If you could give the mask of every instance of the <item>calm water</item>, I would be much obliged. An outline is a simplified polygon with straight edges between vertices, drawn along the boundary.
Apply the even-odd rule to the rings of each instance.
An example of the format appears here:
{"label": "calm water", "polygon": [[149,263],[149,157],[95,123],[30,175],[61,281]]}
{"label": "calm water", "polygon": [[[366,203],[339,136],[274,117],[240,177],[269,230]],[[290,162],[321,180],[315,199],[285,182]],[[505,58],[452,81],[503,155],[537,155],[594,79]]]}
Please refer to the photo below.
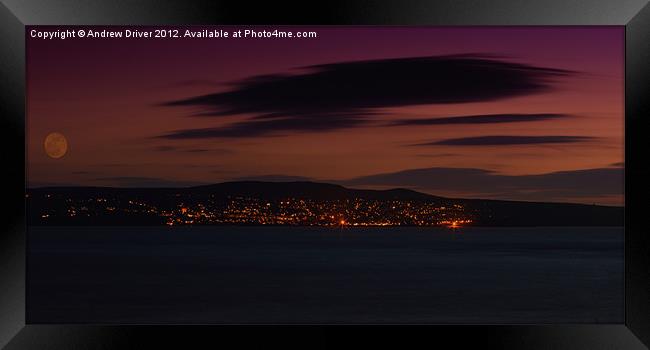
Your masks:
{"label": "calm water", "polygon": [[439,228],[389,228],[345,229],[266,227],[193,227],[179,228],[157,227],[29,227],[28,321],[35,323],[456,323],[623,323],[623,228],[466,228],[456,231]]}

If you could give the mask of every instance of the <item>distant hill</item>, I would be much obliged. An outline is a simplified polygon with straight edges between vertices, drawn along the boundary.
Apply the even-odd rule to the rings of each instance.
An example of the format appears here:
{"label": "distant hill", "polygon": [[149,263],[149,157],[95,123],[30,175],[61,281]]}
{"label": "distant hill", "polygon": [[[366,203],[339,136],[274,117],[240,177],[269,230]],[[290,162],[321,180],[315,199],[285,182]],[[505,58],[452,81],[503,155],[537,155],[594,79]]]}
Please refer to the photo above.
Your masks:
{"label": "distant hill", "polygon": [[228,182],[210,185],[191,187],[186,190],[195,193],[207,192],[213,194],[225,195],[254,196],[262,198],[276,199],[288,197],[305,198],[323,200],[346,199],[358,198],[380,200],[405,199],[412,200],[441,199],[441,197],[437,197],[407,189],[373,190],[350,189],[336,184],[321,183],[302,181],[288,182],[237,181],[239,182]]}
{"label": "distant hill", "polygon": [[[426,194],[407,189],[373,190],[351,189],[335,184],[300,181],[287,182],[239,181],[183,188],[122,188],[100,187],[49,187],[28,189],[28,215],[30,224],[56,223],[61,224],[146,224],[160,224],[160,218],[137,211],[126,211],[119,215],[101,213],[89,218],[83,219],[75,216],[74,220],[62,215],[69,207],[80,208],[88,207],[89,199],[109,199],[118,210],[132,205],[129,201],[134,200],[160,208],[176,208],[183,203],[190,205],[209,201],[217,207],[228,198],[253,198],[263,201],[280,201],[287,198],[304,199],[314,201],[353,201],[357,199],[382,202],[399,201],[411,203],[415,205],[462,206],[464,212],[471,216],[473,220],[472,224],[482,226],[622,226],[624,221],[624,207],[615,207],[579,204],[445,198]],[[49,211],[61,214],[55,219],[41,217]]]}
{"label": "distant hill", "polygon": [[467,207],[481,213],[477,224],[485,226],[624,226],[624,207],[589,205],[585,204],[565,203],[533,202],[474,199],[463,199],[458,201]]}
{"label": "distant hill", "polygon": [[274,200],[290,197],[299,198],[307,198],[315,200],[334,200],[359,198],[370,200],[447,200],[446,198],[434,196],[411,190],[399,188],[387,190],[375,190],[351,189],[335,184],[300,181],[290,182],[235,181],[215,184],[180,188],[127,188],[105,187],[44,187],[31,189],[27,191],[35,194],[40,193],[63,194],[73,197],[84,197],[114,195],[129,195],[137,197],[146,197],[156,199],[171,197],[176,194],[191,195],[196,197],[207,196],[225,197],[230,196],[257,197],[255,198]]}

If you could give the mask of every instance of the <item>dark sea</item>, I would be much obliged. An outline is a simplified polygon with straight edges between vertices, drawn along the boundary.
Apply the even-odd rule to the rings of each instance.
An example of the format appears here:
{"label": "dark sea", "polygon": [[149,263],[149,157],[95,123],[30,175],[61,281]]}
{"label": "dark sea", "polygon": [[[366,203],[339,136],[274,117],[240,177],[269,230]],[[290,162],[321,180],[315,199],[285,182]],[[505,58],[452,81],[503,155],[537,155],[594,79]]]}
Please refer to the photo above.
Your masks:
{"label": "dark sea", "polygon": [[358,323],[515,324],[524,323],[622,323],[624,306],[623,228],[582,227],[510,228],[348,228],[336,229],[305,227],[28,227],[28,272],[27,315],[29,323],[147,323],[237,324]]}

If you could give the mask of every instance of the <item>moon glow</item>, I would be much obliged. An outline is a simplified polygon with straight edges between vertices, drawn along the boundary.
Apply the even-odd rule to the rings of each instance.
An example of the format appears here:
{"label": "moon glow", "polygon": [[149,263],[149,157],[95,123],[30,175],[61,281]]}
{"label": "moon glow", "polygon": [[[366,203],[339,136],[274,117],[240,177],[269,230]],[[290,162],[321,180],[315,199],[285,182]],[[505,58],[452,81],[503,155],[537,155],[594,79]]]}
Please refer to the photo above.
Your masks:
{"label": "moon glow", "polygon": [[44,144],[44,149],[46,153],[50,158],[57,159],[62,158],[67,152],[68,148],[68,144],[67,140],[64,135],[57,132],[52,132],[45,137]]}

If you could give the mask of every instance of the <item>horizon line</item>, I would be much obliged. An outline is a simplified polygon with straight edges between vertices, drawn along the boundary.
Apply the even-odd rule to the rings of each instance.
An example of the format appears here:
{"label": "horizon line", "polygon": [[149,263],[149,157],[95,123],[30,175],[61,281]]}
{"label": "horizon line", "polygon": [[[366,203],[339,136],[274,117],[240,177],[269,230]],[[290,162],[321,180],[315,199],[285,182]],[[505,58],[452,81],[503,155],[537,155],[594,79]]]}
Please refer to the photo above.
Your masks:
{"label": "horizon line", "polygon": [[349,190],[384,192],[399,190],[404,190],[414,192],[422,195],[444,199],[455,200],[467,200],[507,202],[536,203],[561,204],[608,207],[617,208],[625,208],[625,204],[621,205],[593,204],[574,202],[562,202],[550,201],[528,200],[477,198],[446,197],[428,193],[404,187],[397,187],[385,189],[372,189],[347,187],[343,185],[335,183],[303,180],[301,181],[278,181],[246,180],[235,180],[233,181],[227,181],[188,186],[153,186],[139,187],[135,186],[131,187],[109,186],[75,185],[61,185],[32,187],[26,186],[24,190],[64,189],[62,188],[90,188],[135,190],[133,189],[144,190],[181,190],[192,189],[209,186],[225,184],[242,183],[252,183],[275,184],[283,183],[290,184],[305,183],[323,185],[337,186]]}

